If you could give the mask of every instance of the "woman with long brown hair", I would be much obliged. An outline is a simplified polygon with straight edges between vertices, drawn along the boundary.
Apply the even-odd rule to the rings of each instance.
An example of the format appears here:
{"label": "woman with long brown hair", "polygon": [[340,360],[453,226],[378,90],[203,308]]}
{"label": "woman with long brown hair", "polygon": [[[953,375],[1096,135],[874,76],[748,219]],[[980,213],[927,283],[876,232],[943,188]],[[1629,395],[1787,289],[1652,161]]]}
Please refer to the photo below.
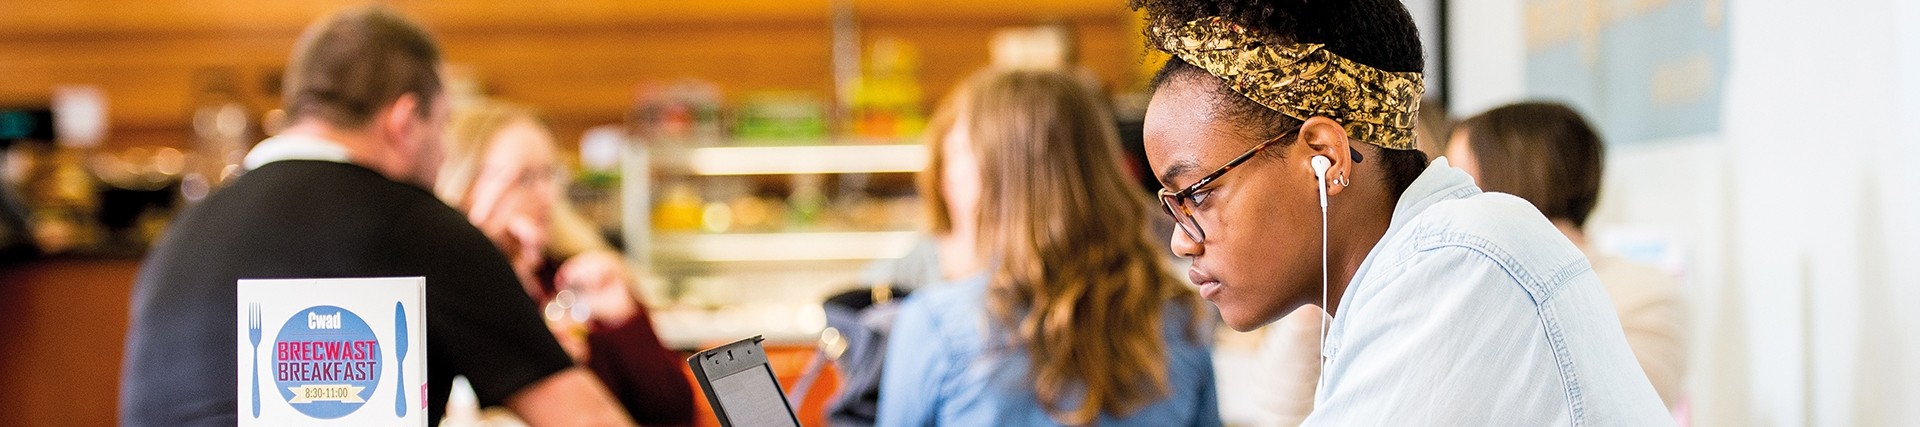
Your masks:
{"label": "woman with long brown hair", "polygon": [[1218,425],[1219,418],[1202,308],[1194,292],[1177,281],[1145,231],[1150,206],[1121,169],[1121,153],[1109,112],[1093,92],[1071,76],[1054,72],[988,70],[971,77],[950,96],[930,132],[931,167],[922,175],[922,194],[929,200],[934,234],[938,236],[942,269],[961,280],[920,290],[905,302],[892,329],[881,386],[879,425]]}

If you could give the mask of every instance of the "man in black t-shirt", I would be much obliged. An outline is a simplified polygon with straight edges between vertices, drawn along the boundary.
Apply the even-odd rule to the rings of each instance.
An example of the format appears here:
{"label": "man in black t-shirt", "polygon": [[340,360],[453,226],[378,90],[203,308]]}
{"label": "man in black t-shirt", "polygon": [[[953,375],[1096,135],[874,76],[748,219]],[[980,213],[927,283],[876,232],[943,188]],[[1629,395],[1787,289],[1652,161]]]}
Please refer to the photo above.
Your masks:
{"label": "man in black t-shirt", "polygon": [[286,73],[284,99],[290,127],[262,143],[246,157],[247,174],[183,213],[144,263],[136,284],[119,401],[123,425],[233,425],[237,420],[235,348],[236,291],[238,279],[425,276],[429,417],[435,424],[443,415],[451,381],[457,374],[468,377],[482,405],[506,405],[535,425],[618,425],[631,423],[612,397],[590,372],[576,366],[555,342],[503,256],[479,231],[429,192],[440,161],[438,141],[448,108],[439,83],[437,48],[420,28],[381,8],[364,8],[338,13],[320,21],[302,35]]}

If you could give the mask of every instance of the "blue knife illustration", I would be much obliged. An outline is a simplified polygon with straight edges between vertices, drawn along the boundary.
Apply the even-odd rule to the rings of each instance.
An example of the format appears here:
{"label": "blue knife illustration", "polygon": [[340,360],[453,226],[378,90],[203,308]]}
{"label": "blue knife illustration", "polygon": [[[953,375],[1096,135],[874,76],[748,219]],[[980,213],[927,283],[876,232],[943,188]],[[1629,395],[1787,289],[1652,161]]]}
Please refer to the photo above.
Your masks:
{"label": "blue knife illustration", "polygon": [[405,417],[407,408],[405,393],[406,391],[404,373],[404,361],[408,348],[408,337],[407,322],[404,307],[400,302],[396,302],[395,311],[397,357],[396,358],[396,399],[395,408],[397,417]]}

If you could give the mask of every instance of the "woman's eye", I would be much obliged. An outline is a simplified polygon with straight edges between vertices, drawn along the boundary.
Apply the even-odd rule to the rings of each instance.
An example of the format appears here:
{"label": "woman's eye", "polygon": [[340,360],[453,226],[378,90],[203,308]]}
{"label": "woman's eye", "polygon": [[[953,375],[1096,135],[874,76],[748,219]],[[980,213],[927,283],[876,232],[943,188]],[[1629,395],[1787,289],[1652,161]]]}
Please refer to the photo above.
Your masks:
{"label": "woman's eye", "polygon": [[1197,207],[1201,205],[1208,197],[1211,193],[1211,189],[1206,191],[1198,191],[1188,196],[1190,204]]}

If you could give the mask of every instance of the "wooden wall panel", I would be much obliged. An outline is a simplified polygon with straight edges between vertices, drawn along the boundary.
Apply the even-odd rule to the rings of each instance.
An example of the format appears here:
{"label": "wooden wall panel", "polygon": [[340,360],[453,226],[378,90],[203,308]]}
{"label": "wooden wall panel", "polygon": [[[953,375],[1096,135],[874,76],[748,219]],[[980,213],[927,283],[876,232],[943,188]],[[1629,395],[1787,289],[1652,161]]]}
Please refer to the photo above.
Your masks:
{"label": "wooden wall panel", "polygon": [[[586,126],[618,121],[631,102],[636,84],[692,77],[716,82],[729,97],[765,89],[806,90],[829,96],[832,84],[828,1],[707,0],[523,2],[496,0],[441,2],[410,0],[386,2],[435,33],[449,61],[471,67],[493,94],[537,106],[549,114],[562,141],[573,141]],[[267,83],[275,78],[301,28],[328,11],[361,3],[348,1],[264,2],[249,0],[9,0],[0,17],[0,105],[43,103],[57,84],[82,84],[100,86],[108,96],[111,125],[107,146],[189,145],[189,115],[198,102],[196,76],[228,72],[242,91],[242,101],[260,113],[278,104]],[[923,62],[922,77],[928,104],[937,100],[956,81],[987,62],[987,39],[995,28],[1048,21],[1069,23],[1078,31],[1086,67],[1113,84],[1132,82],[1140,51],[1131,15],[1118,0],[1027,1],[1007,0],[859,0],[854,4],[864,39],[895,36],[918,46]]]}
{"label": "wooden wall panel", "polygon": [[0,41],[0,82],[0,102],[43,102],[57,84],[94,84],[107,92],[109,113],[116,129],[184,128],[194,103],[196,73],[224,67],[243,77],[241,89],[258,89],[259,78],[274,73],[284,62],[292,42],[292,37],[197,38],[141,38],[64,41]]}

